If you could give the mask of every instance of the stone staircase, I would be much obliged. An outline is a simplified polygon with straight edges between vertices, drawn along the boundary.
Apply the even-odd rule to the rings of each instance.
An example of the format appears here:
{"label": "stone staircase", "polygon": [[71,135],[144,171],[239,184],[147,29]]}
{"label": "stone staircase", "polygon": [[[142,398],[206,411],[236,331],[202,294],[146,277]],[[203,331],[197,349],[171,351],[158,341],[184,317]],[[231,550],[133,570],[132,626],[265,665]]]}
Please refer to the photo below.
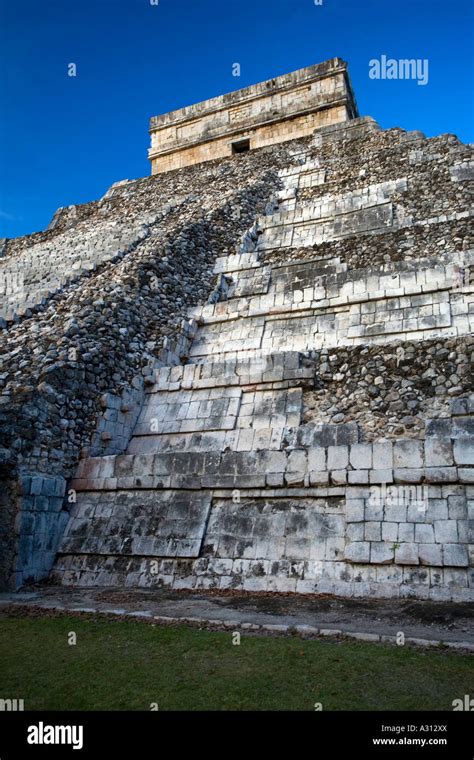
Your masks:
{"label": "stone staircase", "polygon": [[[367,444],[357,423],[313,424],[304,420],[304,390],[313,388],[320,369],[314,352],[361,346],[383,346],[469,336],[474,322],[474,290],[458,281],[459,266],[473,263],[473,251],[450,253],[350,270],[340,256],[327,253],[323,244],[351,238],[363,239],[437,220],[414,219],[403,198],[410,184],[406,177],[370,184],[350,192],[323,192],[328,171],[310,148],[295,153],[293,166],[280,171],[281,186],[243,241],[239,253],[218,258],[214,269],[220,284],[209,303],[188,313],[198,327],[187,356],[179,366],[157,366],[146,379],[146,398],[125,453],[82,460],[70,488],[76,497],[52,576],[66,585],[111,585],[291,591],[361,596],[472,599],[472,541],[467,520],[473,497],[473,406],[467,397],[453,400],[453,417],[431,423],[445,425],[439,437],[432,436],[428,424],[426,440],[383,439]],[[309,189],[319,192],[317,199],[303,200],[300,193]],[[287,253],[306,250],[307,254],[293,260]]]}

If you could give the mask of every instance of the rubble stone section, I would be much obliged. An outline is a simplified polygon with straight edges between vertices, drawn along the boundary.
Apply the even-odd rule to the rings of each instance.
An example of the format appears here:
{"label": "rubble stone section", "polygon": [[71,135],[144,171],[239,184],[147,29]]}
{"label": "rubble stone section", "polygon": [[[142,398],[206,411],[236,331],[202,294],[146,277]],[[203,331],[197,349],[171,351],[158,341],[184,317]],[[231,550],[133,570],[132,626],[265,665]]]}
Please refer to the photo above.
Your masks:
{"label": "rubble stone section", "polygon": [[159,116],[153,117],[150,122],[151,145],[149,157],[153,174],[160,173],[215,159],[229,156],[239,148],[251,150],[310,135],[317,128],[344,121],[358,116],[357,110],[345,62],[337,58],[234,92]]}
{"label": "rubble stone section", "polygon": [[[83,458],[70,486],[78,495],[52,575],[66,585],[113,585],[337,594],[351,597],[407,597],[465,601],[473,599],[474,409],[472,382],[474,291],[466,273],[473,264],[470,238],[446,234],[447,224],[464,225],[471,215],[467,149],[449,138],[428,140],[418,133],[383,133],[371,119],[359,119],[315,132],[313,139],[295,149],[291,164],[280,167],[278,188],[243,238],[239,250],[216,258],[214,269],[218,283],[207,304],[187,312],[196,325],[185,361],[175,366],[157,366],[146,379],[143,406],[126,451],[117,456]],[[343,413],[326,405],[325,382],[350,382],[352,355],[357,386],[366,394],[345,404]],[[385,180],[376,175],[387,151],[396,156]],[[380,410],[378,426],[367,428],[357,422]],[[366,261],[371,246],[386,251],[382,260]],[[438,177],[440,198],[429,199],[434,171]],[[398,412],[412,437],[396,435]],[[382,402],[396,415],[383,423]],[[400,234],[410,255],[398,257]],[[390,376],[373,371],[380,366],[390,367]],[[359,402],[367,407],[366,417],[359,417]],[[313,398],[313,415],[308,414],[307,397]],[[345,399],[343,385],[335,399]],[[414,380],[419,365],[424,372]]]}

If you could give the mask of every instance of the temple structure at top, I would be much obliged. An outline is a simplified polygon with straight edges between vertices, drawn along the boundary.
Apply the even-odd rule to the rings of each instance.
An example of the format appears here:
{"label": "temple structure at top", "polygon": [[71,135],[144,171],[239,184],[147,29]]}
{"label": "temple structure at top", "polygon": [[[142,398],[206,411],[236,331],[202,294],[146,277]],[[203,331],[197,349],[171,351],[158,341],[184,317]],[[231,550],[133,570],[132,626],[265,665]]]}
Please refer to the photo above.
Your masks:
{"label": "temple structure at top", "polygon": [[348,73],[347,64],[338,57],[329,60],[270,80],[161,115],[152,117],[150,123],[151,145],[149,156],[152,174],[156,174],[310,135],[315,129],[350,120],[359,115]]}

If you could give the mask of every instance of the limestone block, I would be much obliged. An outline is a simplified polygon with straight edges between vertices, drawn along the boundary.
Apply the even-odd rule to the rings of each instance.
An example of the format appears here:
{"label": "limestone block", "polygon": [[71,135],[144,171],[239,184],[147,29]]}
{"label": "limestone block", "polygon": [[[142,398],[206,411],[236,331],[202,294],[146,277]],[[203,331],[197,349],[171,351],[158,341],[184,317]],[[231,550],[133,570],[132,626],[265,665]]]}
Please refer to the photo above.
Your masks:
{"label": "limestone block", "polygon": [[287,457],[285,452],[273,451],[261,452],[262,455],[259,459],[259,466],[263,467],[266,473],[282,473],[285,471],[287,464]]}
{"label": "limestone block", "polygon": [[376,564],[387,564],[393,562],[394,556],[394,550],[393,546],[388,543],[383,542],[379,541],[380,542],[371,542],[370,547],[370,562]]}
{"label": "limestone block", "polygon": [[453,457],[453,449],[451,441],[449,439],[429,438],[425,442],[425,453],[426,467],[430,468],[435,467],[448,467],[454,464]]}
{"label": "limestone block", "polygon": [[458,539],[457,520],[435,520],[433,524],[434,526],[435,538],[436,542],[444,544],[449,543],[457,543]]}
{"label": "limestone block", "polygon": [[401,543],[395,550],[395,563],[403,565],[419,565],[419,560],[418,545],[414,543]]}
{"label": "limestone block", "polygon": [[254,447],[254,443],[255,433],[254,429],[250,428],[241,428],[239,432],[237,446],[236,445],[237,451],[252,451]]}
{"label": "limestone block", "polygon": [[451,404],[451,413],[453,416],[464,415],[474,415],[474,395],[469,397],[465,398],[452,399]]}
{"label": "limestone block", "polygon": [[307,469],[307,453],[302,450],[294,450],[290,452],[286,466],[287,471],[300,472],[305,473]]}
{"label": "limestone block", "polygon": [[447,543],[443,545],[443,558],[445,566],[452,566],[459,567],[468,566],[469,560],[467,546],[465,545],[455,543],[451,544]]}
{"label": "limestone block", "polygon": [[443,572],[445,586],[459,588],[466,587],[468,583],[468,579],[465,571],[456,569],[452,569],[445,567]]}
{"label": "limestone block", "polygon": [[454,467],[427,467],[425,471],[427,481],[434,483],[453,483],[457,482],[458,478],[458,470]]}
{"label": "limestone block", "polygon": [[326,449],[322,447],[310,447],[308,450],[308,467],[310,471],[324,471],[326,468]]}
{"label": "limestone block", "polygon": [[366,563],[370,562],[370,542],[360,542],[348,543],[345,549],[345,557],[346,561],[357,563]]}
{"label": "limestone block", "polygon": [[114,472],[115,477],[128,477],[133,475],[133,461],[134,457],[126,455],[121,455],[116,457],[115,461],[115,465]]}
{"label": "limestone block", "polygon": [[468,468],[458,467],[458,478],[461,483],[474,483],[474,468]]}
{"label": "limestone block", "polygon": [[369,522],[365,522],[364,537],[366,541],[381,542],[381,522],[367,521]]}
{"label": "limestone block", "polygon": [[434,544],[435,540],[435,536],[433,526],[430,524],[417,523],[415,526],[415,540],[417,543],[428,544]]}
{"label": "limestone block", "polygon": [[330,474],[330,479],[332,484],[336,486],[341,486],[346,484],[347,480],[347,470],[333,470]]}
{"label": "limestone block", "polygon": [[454,458],[457,465],[474,465],[474,439],[470,437],[458,438],[454,443]]}
{"label": "limestone block", "polygon": [[347,469],[349,462],[349,453],[348,446],[328,446],[328,457],[327,464],[328,470],[342,470]]}
{"label": "limestone block", "polygon": [[382,541],[389,544],[397,542],[398,536],[399,524],[395,522],[382,522]]}
{"label": "limestone block", "polygon": [[284,475],[285,483],[290,487],[297,487],[304,486],[305,482],[305,473],[300,471],[290,472],[292,471],[287,471]]}
{"label": "limestone block", "polygon": [[418,498],[415,494],[413,498],[409,497],[408,503],[407,514],[407,522],[416,523],[422,522],[426,522],[427,503],[422,498]]}
{"label": "limestone block", "polygon": [[329,561],[341,560],[344,558],[345,548],[345,542],[343,538],[335,537],[328,537],[326,540],[326,554],[325,558]]}
{"label": "limestone block", "polygon": [[42,494],[46,496],[54,496],[55,494],[55,480],[51,478],[45,478],[44,480],[43,478],[42,490]]}
{"label": "limestone block", "polygon": [[420,469],[416,469],[396,468],[393,473],[394,482],[402,484],[419,483],[424,479],[425,474],[425,470]]}
{"label": "limestone block", "polygon": [[429,498],[428,502],[426,514],[426,521],[432,522],[436,520],[448,520],[448,501],[445,499],[437,499]]}
{"label": "limestone block", "polygon": [[365,519],[369,521],[382,521],[384,518],[384,507],[385,501],[382,494],[382,489],[378,486],[371,486],[369,498],[366,500],[365,507]]}
{"label": "limestone block", "polygon": [[329,474],[327,470],[323,471],[309,471],[309,481],[311,486],[326,485],[329,481]]}
{"label": "limestone block", "polygon": [[372,484],[388,484],[393,483],[393,471],[388,469],[376,470],[374,469],[369,471],[369,482]]}
{"label": "limestone block", "polygon": [[467,514],[467,505],[466,498],[464,494],[458,495],[448,495],[448,509],[449,519],[455,519],[462,520],[466,518]]}
{"label": "limestone block", "polygon": [[39,495],[42,493],[43,483],[43,478],[40,476],[32,476],[30,483],[30,493],[33,495]]}
{"label": "limestone block", "polygon": [[346,519],[348,523],[355,522],[364,522],[364,510],[365,504],[363,499],[350,499],[348,498],[346,502],[346,506],[345,510],[346,514]]}
{"label": "limestone block", "polygon": [[474,522],[474,499],[469,499],[467,502],[467,515],[469,521],[473,520]]}
{"label": "limestone block", "polygon": [[474,525],[465,519],[460,519],[462,520],[457,520],[458,534],[458,539],[460,543],[465,543],[472,542],[474,534]]}
{"label": "limestone block", "polygon": [[277,473],[268,473],[266,476],[266,485],[269,487],[282,487],[284,484],[284,474],[279,472]]}
{"label": "limestone block", "polygon": [[407,503],[401,503],[399,504],[385,504],[384,509],[384,519],[388,522],[393,522],[402,523],[406,522],[407,518]]}
{"label": "limestone block", "polygon": [[372,446],[369,444],[355,444],[350,447],[350,464],[356,469],[372,469]]}
{"label": "limestone block", "polygon": [[438,566],[442,566],[443,563],[442,558],[442,545],[431,543],[424,544],[422,543],[418,545],[420,565]]}
{"label": "limestone block", "polygon": [[369,470],[348,470],[348,480],[349,484],[360,485],[369,483]]}
{"label": "limestone block", "polygon": [[346,528],[346,538],[348,542],[356,542],[364,540],[364,531],[365,523],[361,521],[362,522],[348,522]]}
{"label": "limestone block", "polygon": [[405,469],[419,468],[423,467],[423,444],[421,441],[411,440],[397,440],[394,445],[394,467]]}

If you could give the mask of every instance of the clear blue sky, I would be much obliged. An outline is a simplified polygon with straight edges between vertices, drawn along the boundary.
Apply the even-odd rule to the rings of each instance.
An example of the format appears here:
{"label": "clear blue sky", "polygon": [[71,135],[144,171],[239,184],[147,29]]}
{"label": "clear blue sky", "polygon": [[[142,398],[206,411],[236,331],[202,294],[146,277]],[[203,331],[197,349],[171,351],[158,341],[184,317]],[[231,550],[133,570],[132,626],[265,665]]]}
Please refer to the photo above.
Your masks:
{"label": "clear blue sky", "polygon": [[[0,236],[12,237],[44,229],[57,207],[99,198],[114,181],[148,175],[148,119],[152,116],[337,56],[347,59],[361,114],[374,116],[384,128],[395,126],[422,130],[429,136],[451,131],[464,141],[473,141],[473,0],[324,0],[320,7],[312,0],[160,0],[157,6],[149,0],[0,0]],[[393,58],[429,59],[429,83],[422,87],[415,81],[370,80],[369,61],[383,54]],[[78,65],[76,78],[66,75],[69,62]],[[241,63],[241,78],[232,77],[232,63]]]}

